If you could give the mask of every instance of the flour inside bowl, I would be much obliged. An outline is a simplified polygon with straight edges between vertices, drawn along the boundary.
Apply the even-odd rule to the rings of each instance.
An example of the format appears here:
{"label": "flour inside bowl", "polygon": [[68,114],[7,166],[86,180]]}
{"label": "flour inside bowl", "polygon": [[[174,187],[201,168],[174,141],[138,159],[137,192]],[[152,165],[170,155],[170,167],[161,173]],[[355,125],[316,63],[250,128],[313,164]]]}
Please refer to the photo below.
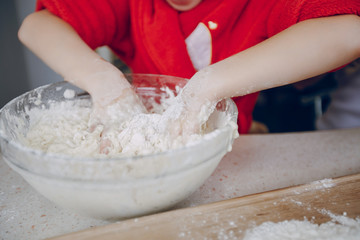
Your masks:
{"label": "flour inside bowl", "polygon": [[[213,113],[201,134],[183,134],[177,135],[172,132],[172,128],[175,124],[174,120],[181,111],[181,103],[169,89],[162,89],[166,93],[159,99],[152,98],[147,96],[145,105],[150,106],[149,113],[145,113],[138,111],[129,118],[119,121],[112,121],[111,125],[106,126],[99,124],[92,126],[91,119],[92,109],[90,99],[75,99],[51,103],[49,108],[34,108],[26,112],[30,118],[30,127],[23,141],[28,146],[45,152],[58,153],[75,156],[86,157],[118,157],[144,155],[161,152],[186,146],[193,144],[207,136],[217,128],[230,124],[236,132],[236,126],[224,112],[216,111]],[[65,99],[69,99],[67,90],[66,93]]]}

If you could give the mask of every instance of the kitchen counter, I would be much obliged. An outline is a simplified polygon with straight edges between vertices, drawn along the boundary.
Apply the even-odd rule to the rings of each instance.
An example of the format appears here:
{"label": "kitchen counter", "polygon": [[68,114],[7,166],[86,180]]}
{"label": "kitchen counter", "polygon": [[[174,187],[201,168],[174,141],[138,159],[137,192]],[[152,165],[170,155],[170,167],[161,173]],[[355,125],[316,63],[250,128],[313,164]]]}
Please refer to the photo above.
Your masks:
{"label": "kitchen counter", "polygon": [[[232,151],[226,155],[210,178],[191,196],[179,204],[174,208],[184,208],[256,193],[307,183],[318,180],[343,176],[360,172],[360,128],[353,129],[283,134],[249,135],[244,135],[235,140]],[[109,222],[84,217],[58,207],[40,195],[31,187],[1,159],[0,164],[0,239],[42,239],[89,228],[109,224]]]}

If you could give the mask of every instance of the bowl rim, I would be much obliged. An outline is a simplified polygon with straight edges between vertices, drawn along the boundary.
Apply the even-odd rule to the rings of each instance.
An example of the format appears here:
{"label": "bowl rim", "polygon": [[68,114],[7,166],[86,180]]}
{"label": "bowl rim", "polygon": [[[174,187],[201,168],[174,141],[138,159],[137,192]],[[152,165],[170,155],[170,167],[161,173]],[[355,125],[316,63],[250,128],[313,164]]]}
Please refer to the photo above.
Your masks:
{"label": "bowl rim", "polygon": [[[190,150],[204,144],[204,142],[210,141],[217,136],[224,132],[230,132],[235,131],[232,126],[228,123],[226,125],[211,132],[205,135],[213,134],[214,136],[202,138],[201,140],[195,140],[192,144],[183,146],[177,148],[155,153],[144,155],[131,156],[117,157],[87,157],[73,156],[65,154],[56,153],[48,152],[44,152],[40,150],[29,147],[17,141],[8,140],[1,127],[0,128],[0,138],[4,141],[20,151],[26,152],[32,155],[39,156],[43,157],[46,156],[50,157],[52,161],[57,161],[61,162],[65,161],[74,163],[75,162],[90,163],[102,161],[111,162],[126,161],[130,160],[134,161],[138,161],[161,156],[162,157],[182,152],[186,149],[186,150]],[[40,86],[34,89],[28,91],[20,95],[13,99],[3,106],[0,110],[0,117],[6,109],[12,104],[18,100],[31,92],[57,84],[67,84],[74,85],[66,81],[61,81]],[[234,109],[235,113],[230,116],[231,120],[229,121],[234,121],[236,124],[236,120],[238,111],[235,103],[231,98],[227,98],[224,100],[230,104],[228,105]],[[189,79],[173,76],[154,74],[131,74],[127,73],[126,76],[142,76],[165,77],[170,77],[185,80]]]}

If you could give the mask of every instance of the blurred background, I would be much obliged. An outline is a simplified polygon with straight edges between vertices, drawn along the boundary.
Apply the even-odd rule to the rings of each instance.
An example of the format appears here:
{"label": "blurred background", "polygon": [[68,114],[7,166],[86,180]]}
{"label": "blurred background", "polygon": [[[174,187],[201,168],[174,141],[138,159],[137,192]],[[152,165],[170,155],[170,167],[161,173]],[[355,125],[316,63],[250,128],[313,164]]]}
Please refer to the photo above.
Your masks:
{"label": "blurred background", "polygon": [[22,21],[27,15],[34,11],[35,7],[35,0],[1,0],[0,3],[0,107],[1,107],[13,98],[29,90],[45,84],[61,80],[61,77],[55,73],[43,63],[20,43],[17,37],[17,32]]}
{"label": "blurred background", "polygon": [[[260,94],[254,113],[254,119],[267,127],[269,132],[275,133],[286,132],[308,131],[320,129],[342,128],[356,126],[360,126],[360,80],[360,65],[359,60],[339,71],[330,73],[292,85],[272,89],[264,91]],[[35,0],[0,0],[0,107],[4,106],[10,100],[25,92],[43,85],[64,80],[54,72],[20,43],[17,37],[17,32],[21,23],[26,16],[35,10]],[[121,69],[127,71],[126,66],[115,57],[111,53],[107,48],[102,48],[97,51],[106,59],[112,62]]]}

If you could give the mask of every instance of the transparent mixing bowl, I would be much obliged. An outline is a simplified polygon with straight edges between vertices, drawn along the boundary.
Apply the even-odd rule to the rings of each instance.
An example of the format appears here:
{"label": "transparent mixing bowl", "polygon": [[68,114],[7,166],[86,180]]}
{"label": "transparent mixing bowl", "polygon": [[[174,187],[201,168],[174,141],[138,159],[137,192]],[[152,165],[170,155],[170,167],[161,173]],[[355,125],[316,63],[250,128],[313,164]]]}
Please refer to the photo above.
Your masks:
{"label": "transparent mixing bowl", "polygon": [[[77,98],[91,98],[86,93],[70,84],[65,82],[61,82],[41,87],[15,98],[0,110],[0,143],[2,155],[5,162],[41,194],[59,206],[73,210],[83,215],[101,219],[118,219],[139,216],[167,209],[176,204],[187,197],[203,184],[206,179],[211,175],[222,158],[231,148],[235,136],[234,131],[237,115],[237,109],[233,101],[228,98],[216,112],[224,114],[230,117],[231,121],[226,124],[220,125],[209,136],[190,146],[164,152],[143,156],[103,159],[74,157],[66,155],[47,153],[28,147],[21,143],[21,138],[25,136],[29,127],[29,117],[28,111],[34,108],[45,108],[53,101],[72,101]],[[150,98],[159,98],[167,93],[161,88],[166,86],[173,90],[178,86],[183,87],[186,83],[186,79],[168,76],[143,74],[135,74],[127,76],[145,103]],[[74,99],[68,99],[63,96],[66,89],[73,89],[76,93]]]}

